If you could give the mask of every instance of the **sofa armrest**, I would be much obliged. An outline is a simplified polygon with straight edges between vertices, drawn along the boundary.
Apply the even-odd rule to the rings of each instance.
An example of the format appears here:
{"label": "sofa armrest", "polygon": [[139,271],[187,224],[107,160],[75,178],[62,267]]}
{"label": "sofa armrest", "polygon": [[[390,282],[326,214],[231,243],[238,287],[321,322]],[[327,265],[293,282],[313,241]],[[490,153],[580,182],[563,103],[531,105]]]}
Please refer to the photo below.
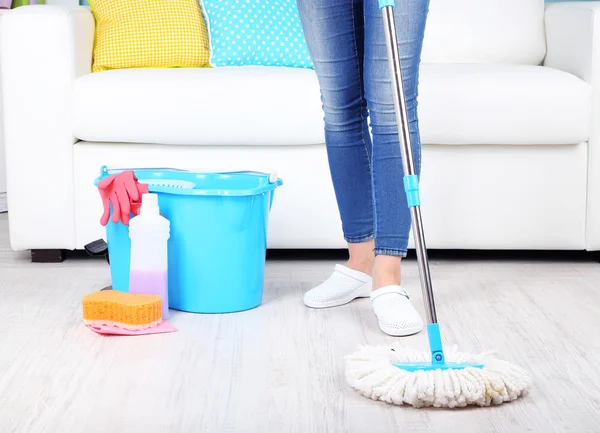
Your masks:
{"label": "sofa armrest", "polygon": [[586,220],[586,249],[591,250],[600,250],[600,1],[579,1],[581,2],[555,3],[547,5],[545,18],[547,38],[547,54],[543,65],[554,68],[574,74],[591,85],[592,91],[590,138],[588,153],[588,200]]}
{"label": "sofa armrest", "polygon": [[75,78],[91,72],[95,20],[87,7],[43,6],[20,7],[3,16],[0,26],[0,63],[2,76],[10,236],[12,249],[74,249],[75,243],[73,143],[71,101],[72,85]]}

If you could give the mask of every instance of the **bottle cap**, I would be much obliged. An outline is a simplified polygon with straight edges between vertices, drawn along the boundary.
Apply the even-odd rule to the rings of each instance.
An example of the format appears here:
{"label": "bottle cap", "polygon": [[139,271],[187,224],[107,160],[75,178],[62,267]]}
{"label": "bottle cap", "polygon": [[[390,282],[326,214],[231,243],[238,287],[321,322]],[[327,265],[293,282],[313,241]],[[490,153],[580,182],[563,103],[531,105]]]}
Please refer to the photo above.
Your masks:
{"label": "bottle cap", "polygon": [[142,195],[142,202],[140,210],[140,214],[149,214],[159,215],[158,195],[154,193],[147,193]]}

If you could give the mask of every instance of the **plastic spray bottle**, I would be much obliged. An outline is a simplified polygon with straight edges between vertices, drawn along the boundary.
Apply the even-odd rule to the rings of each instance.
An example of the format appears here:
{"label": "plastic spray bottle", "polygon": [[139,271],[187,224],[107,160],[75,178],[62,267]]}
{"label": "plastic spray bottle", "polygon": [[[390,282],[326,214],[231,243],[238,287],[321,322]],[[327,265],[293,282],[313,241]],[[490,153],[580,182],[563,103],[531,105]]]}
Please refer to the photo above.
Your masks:
{"label": "plastic spray bottle", "polygon": [[148,193],[142,195],[142,202],[139,214],[130,220],[129,231],[131,242],[130,277],[129,292],[140,294],[156,294],[162,297],[162,317],[165,321],[168,317],[168,240],[170,236],[170,221],[160,215],[157,194]]}

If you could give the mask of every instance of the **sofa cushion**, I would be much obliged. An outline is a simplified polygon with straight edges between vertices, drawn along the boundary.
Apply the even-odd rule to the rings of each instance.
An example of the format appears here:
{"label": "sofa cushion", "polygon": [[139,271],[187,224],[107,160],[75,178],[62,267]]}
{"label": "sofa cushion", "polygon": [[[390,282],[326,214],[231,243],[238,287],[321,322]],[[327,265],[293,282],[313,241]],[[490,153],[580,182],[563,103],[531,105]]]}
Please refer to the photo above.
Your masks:
{"label": "sofa cushion", "polygon": [[431,0],[430,5],[423,50],[423,61],[434,63],[498,63],[539,65],[545,56],[544,0]]}
{"label": "sofa cushion", "polygon": [[[318,84],[313,70],[289,68],[234,67],[209,69],[147,69],[108,71],[84,76],[76,80],[74,90],[74,135],[83,141],[153,143],[180,145],[308,145],[324,143],[322,112]],[[419,107],[422,140],[424,144],[569,144],[587,141],[589,134],[590,108],[590,86],[574,76],[551,68],[519,65],[480,65],[424,64],[421,69]]]}
{"label": "sofa cushion", "polygon": [[76,80],[74,88],[74,133],[77,138],[90,141],[127,142],[191,145],[214,144],[239,145],[281,145],[314,144],[323,142],[323,118],[317,80],[313,70],[296,68],[234,67],[223,67],[211,69],[148,69],[109,71],[84,76]]}
{"label": "sofa cushion", "polygon": [[591,88],[587,83],[573,75],[547,67],[518,65],[443,65],[424,65],[421,70],[419,94],[419,113],[423,142],[429,144],[501,144],[514,145],[574,144],[589,140],[591,104]]}
{"label": "sofa cushion", "polygon": [[313,66],[304,35],[297,7],[296,0],[247,1],[233,0],[202,0],[203,10],[207,17],[209,24],[211,51],[211,64],[215,66],[281,66],[311,68]]}
{"label": "sofa cushion", "polygon": [[111,69],[146,67],[199,67],[208,66],[210,53],[207,27],[198,0],[161,1],[115,0],[89,0],[96,22],[96,29],[93,53],[93,72]]}

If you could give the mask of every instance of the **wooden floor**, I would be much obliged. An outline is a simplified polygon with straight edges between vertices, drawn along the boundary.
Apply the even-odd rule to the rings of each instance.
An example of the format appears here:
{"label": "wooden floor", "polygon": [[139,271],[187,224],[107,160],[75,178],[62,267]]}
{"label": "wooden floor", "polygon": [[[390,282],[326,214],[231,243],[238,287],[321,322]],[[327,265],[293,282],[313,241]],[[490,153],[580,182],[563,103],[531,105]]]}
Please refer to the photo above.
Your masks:
{"label": "wooden floor", "polygon": [[[233,432],[249,433],[310,432],[368,433],[399,432],[600,432],[600,265],[590,260],[433,260],[432,269],[443,336],[448,345],[457,343],[464,351],[500,350],[504,358],[530,369],[536,382],[529,397],[496,408],[457,410],[424,410],[392,406],[365,399],[346,386],[343,375],[343,358],[360,344],[379,344],[393,341],[379,331],[368,300],[360,300],[343,307],[321,311],[306,309],[301,302],[302,293],[327,276],[334,262],[330,260],[269,260],[264,305],[254,310],[232,315],[198,315],[173,312],[171,321],[179,328],[177,333],[142,337],[101,337],[87,330],[81,323],[81,297],[110,283],[108,265],[101,259],[76,258],[60,264],[30,264],[28,253],[9,250],[6,213],[0,216],[0,432],[114,433]],[[415,260],[407,260],[404,267],[406,282],[422,312]],[[404,339],[410,346],[426,349],[426,334]]]}

